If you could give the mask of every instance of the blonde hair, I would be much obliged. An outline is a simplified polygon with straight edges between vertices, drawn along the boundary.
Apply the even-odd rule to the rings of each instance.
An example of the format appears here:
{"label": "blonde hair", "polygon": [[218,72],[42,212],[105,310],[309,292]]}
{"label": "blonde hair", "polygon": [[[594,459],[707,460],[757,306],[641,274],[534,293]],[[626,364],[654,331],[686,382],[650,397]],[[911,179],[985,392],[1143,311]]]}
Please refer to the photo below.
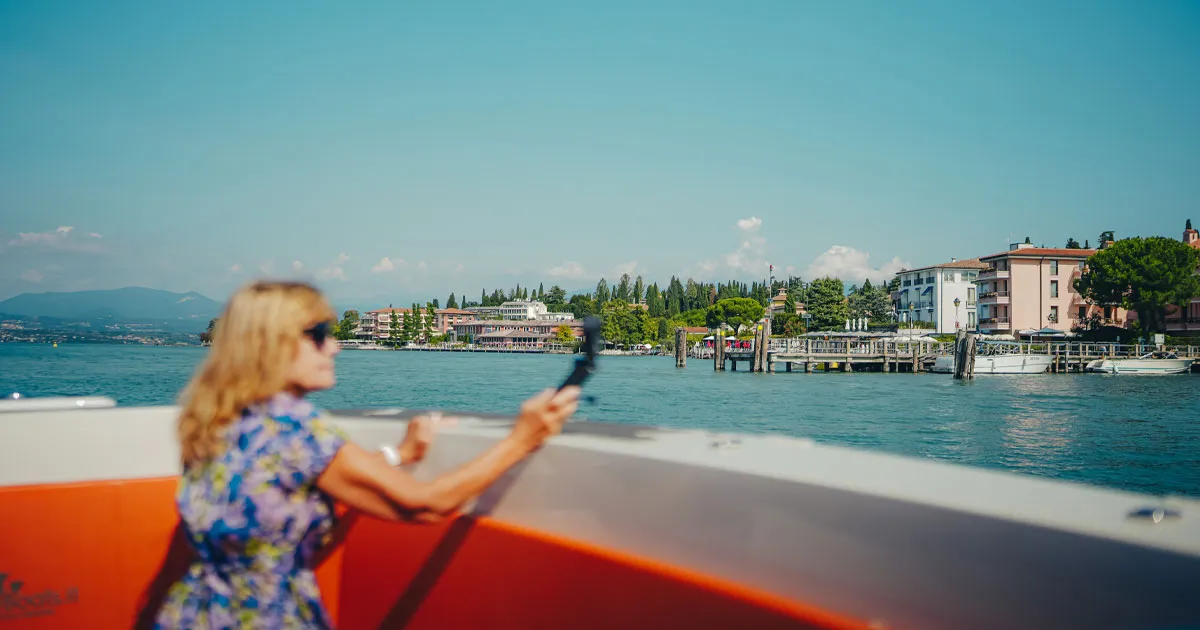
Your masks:
{"label": "blonde hair", "polygon": [[211,460],[223,452],[223,431],[248,406],[266,400],[287,388],[286,376],[304,330],[317,322],[334,320],[334,312],[318,290],[304,283],[259,281],[243,287],[232,296],[215,326],[209,354],[183,392],[180,401],[182,409],[177,428],[184,468]]}

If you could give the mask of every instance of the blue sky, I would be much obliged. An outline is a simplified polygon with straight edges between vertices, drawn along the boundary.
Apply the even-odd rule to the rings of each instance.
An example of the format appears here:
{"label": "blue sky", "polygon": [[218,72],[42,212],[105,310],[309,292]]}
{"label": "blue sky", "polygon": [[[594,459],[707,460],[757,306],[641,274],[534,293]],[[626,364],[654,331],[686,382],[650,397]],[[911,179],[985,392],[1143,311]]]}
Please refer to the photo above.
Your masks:
{"label": "blue sky", "polygon": [[148,286],[224,297],[241,282],[262,275],[312,278],[340,302],[399,303],[539,280],[575,290],[629,269],[664,282],[672,273],[707,279],[762,278],[768,263],[800,275],[885,276],[899,266],[930,264],[1002,251],[1011,238],[1061,246],[1067,237],[1094,240],[1099,233],[1178,236],[1200,197],[1200,4],[1109,2],[634,2],[258,3],[48,2],[6,0],[0,11],[0,299],[26,291]]}

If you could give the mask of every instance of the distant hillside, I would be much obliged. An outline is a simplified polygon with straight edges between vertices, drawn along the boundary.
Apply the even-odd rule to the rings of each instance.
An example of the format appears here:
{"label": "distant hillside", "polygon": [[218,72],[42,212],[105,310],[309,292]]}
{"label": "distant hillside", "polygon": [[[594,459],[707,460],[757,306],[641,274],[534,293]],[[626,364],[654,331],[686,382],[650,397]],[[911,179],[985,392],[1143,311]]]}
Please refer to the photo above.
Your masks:
{"label": "distant hillside", "polygon": [[120,289],[53,293],[25,293],[0,302],[0,312],[28,317],[45,317],[63,319],[95,319],[100,318],[118,320],[195,320],[206,326],[208,319],[218,315],[222,307],[220,303],[195,292],[181,293],[138,287],[129,287]]}

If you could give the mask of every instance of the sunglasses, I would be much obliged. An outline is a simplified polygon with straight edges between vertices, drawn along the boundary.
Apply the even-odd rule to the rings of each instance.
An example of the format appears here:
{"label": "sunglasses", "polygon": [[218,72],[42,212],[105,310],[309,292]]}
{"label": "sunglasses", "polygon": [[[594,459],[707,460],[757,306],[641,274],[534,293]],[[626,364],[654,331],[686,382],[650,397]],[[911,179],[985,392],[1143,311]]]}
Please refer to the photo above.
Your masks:
{"label": "sunglasses", "polygon": [[320,322],[309,328],[304,330],[303,333],[310,338],[311,338],[317,348],[322,348],[330,335],[330,330],[331,326],[329,322]]}

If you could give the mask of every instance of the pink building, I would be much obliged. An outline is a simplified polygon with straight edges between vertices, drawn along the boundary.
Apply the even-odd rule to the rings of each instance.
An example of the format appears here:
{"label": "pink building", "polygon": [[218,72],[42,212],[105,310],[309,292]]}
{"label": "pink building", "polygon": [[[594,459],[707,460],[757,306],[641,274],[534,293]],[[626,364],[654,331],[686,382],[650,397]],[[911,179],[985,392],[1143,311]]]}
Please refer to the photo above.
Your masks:
{"label": "pink building", "polygon": [[1079,276],[1086,260],[1098,250],[1041,248],[1026,244],[1015,244],[1006,252],[980,258],[988,267],[977,276],[979,311],[979,332],[990,334],[1017,334],[1023,330],[1049,328],[1068,332],[1080,322],[1098,313],[1107,325],[1124,326],[1125,314],[1123,309],[1096,306],[1086,302],[1074,289],[1074,282]]}
{"label": "pink building", "polygon": [[476,320],[477,318],[474,312],[466,310],[446,308],[436,310],[434,323],[437,333],[443,335],[453,329],[456,324],[463,323]]}
{"label": "pink building", "polygon": [[[360,315],[359,326],[355,330],[355,336],[360,339],[373,340],[385,340],[390,338],[392,319],[397,319],[397,326],[402,326],[404,317],[408,316],[412,310],[408,308],[384,308],[369,311]],[[422,324],[427,317],[424,309],[419,310]]]}

